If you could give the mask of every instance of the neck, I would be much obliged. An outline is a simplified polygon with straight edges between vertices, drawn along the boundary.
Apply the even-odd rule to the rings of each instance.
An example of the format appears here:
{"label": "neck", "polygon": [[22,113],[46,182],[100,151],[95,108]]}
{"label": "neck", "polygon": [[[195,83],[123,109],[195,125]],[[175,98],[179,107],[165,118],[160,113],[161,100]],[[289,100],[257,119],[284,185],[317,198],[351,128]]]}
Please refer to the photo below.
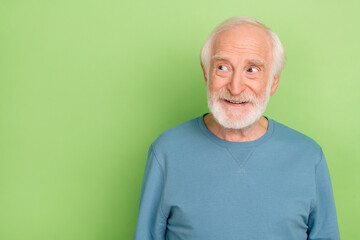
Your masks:
{"label": "neck", "polygon": [[216,136],[224,140],[232,142],[244,142],[253,141],[263,136],[266,132],[268,128],[268,121],[265,117],[261,116],[259,120],[246,128],[242,129],[231,129],[225,128],[218,123],[214,118],[211,113],[204,116],[204,122],[207,128]]}

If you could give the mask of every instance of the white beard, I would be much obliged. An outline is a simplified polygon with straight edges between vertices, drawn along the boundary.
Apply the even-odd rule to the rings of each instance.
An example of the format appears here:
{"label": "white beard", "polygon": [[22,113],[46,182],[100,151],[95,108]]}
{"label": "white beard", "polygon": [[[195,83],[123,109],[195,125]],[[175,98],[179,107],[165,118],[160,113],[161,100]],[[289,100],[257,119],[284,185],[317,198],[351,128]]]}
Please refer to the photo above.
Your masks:
{"label": "white beard", "polygon": [[[222,127],[230,129],[243,129],[248,127],[252,125],[259,120],[262,115],[265,111],[270,97],[270,92],[272,83],[270,80],[266,86],[266,90],[261,96],[257,97],[253,94],[249,94],[244,92],[237,96],[234,96],[225,88],[220,89],[219,91],[211,95],[208,89],[207,93],[208,106],[215,119]],[[238,110],[236,107],[227,106],[224,102],[224,98],[230,100],[240,102],[245,101],[249,102],[244,107],[244,109],[240,106]]]}

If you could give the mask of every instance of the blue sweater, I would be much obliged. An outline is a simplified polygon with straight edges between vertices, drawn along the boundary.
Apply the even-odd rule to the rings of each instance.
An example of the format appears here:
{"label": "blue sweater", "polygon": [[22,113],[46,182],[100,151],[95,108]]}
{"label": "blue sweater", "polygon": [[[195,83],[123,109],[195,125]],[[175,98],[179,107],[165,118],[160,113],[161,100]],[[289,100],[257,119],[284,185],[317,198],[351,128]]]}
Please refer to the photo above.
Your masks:
{"label": "blue sweater", "polygon": [[168,130],[159,136],[150,148],[143,181],[138,218],[135,235],[135,240],[265,240],[273,240],[340,239],[330,178],[325,158],[319,145],[308,137],[269,118],[269,126],[265,135],[255,141],[245,142],[229,142],[216,137],[206,127],[201,116]]}

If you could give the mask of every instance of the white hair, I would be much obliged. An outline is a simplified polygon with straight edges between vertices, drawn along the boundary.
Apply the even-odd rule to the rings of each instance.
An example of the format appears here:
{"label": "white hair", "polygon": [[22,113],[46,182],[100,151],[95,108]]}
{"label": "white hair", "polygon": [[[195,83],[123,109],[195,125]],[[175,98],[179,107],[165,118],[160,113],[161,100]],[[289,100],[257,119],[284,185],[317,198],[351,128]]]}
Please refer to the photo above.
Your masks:
{"label": "white hair", "polygon": [[205,42],[202,48],[200,57],[201,59],[201,63],[204,69],[207,78],[209,81],[209,73],[211,57],[211,49],[214,37],[221,32],[225,30],[230,29],[243,24],[251,24],[262,28],[268,33],[272,40],[272,65],[270,75],[272,80],[274,76],[279,75],[282,71],[284,67],[286,61],[286,57],[284,49],[282,44],[277,34],[267,27],[260,21],[256,19],[244,16],[237,16],[228,19],[216,27],[211,33]]}

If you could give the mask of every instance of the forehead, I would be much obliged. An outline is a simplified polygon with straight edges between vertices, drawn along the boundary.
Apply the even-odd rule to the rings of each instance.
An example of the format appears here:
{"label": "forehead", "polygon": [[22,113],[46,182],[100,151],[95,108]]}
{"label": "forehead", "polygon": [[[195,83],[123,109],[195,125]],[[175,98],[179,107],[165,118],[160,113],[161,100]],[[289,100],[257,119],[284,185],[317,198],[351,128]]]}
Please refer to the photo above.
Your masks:
{"label": "forehead", "polygon": [[218,55],[226,56],[229,58],[259,58],[270,63],[272,51],[272,46],[271,39],[268,33],[261,27],[250,24],[245,24],[243,25],[237,26],[227,30],[225,30],[216,35],[213,40],[212,51],[211,56]]}

